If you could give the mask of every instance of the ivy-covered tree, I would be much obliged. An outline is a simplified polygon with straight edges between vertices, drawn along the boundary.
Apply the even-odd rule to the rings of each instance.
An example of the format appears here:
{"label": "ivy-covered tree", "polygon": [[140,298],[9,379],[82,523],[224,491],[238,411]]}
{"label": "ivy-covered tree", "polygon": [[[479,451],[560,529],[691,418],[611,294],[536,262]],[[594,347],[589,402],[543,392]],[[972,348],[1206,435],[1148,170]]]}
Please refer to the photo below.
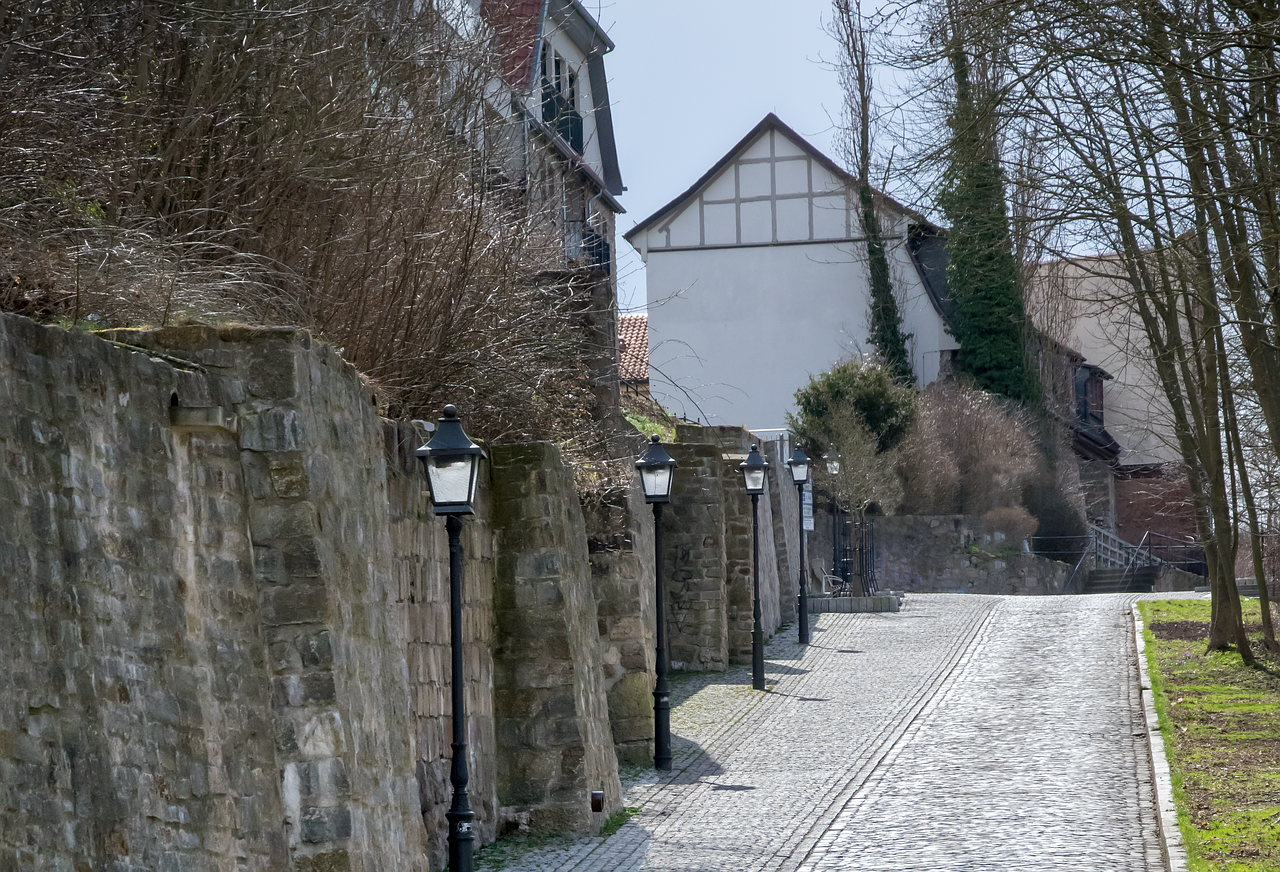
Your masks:
{"label": "ivy-covered tree", "polygon": [[956,338],[960,345],[959,367],[981,388],[1025,404],[1037,403],[1042,391],[1028,361],[1027,340],[1030,327],[1025,311],[1018,265],[1014,254],[1004,188],[1004,177],[997,154],[990,94],[975,93],[968,51],[955,36],[950,58],[956,90],[955,103],[949,122],[951,130],[948,159],[939,204],[949,224],[947,281],[953,305]]}
{"label": "ivy-covered tree", "polygon": [[842,51],[841,78],[844,87],[848,127],[845,133],[845,146],[857,173],[858,218],[866,240],[871,301],[870,312],[870,341],[894,378],[904,385],[915,385],[915,378],[907,345],[911,335],[903,331],[901,314],[893,291],[886,248],[871,185],[871,150],[872,82],[868,52],[868,35],[859,0],[835,0],[832,31],[840,43]]}

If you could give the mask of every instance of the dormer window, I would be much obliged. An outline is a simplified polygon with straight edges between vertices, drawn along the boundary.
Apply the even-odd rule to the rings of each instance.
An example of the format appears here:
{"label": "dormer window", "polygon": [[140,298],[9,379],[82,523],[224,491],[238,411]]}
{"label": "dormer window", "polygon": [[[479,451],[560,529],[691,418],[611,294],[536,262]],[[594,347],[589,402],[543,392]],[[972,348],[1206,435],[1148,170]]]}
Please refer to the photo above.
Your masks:
{"label": "dormer window", "polygon": [[548,99],[554,100],[559,106],[573,111],[577,111],[577,76],[568,61],[548,46],[544,44],[542,56],[542,76],[544,107],[544,115]]}
{"label": "dormer window", "polygon": [[583,129],[582,118],[578,111],[577,74],[568,60],[544,43],[541,60],[542,76],[542,120],[553,128],[566,145],[579,154],[583,152]]}
{"label": "dormer window", "polygon": [[1076,384],[1077,418],[1080,425],[1087,428],[1092,427],[1101,428],[1104,424],[1103,395],[1103,381],[1112,377],[1104,370],[1094,365],[1084,364],[1076,370]]}

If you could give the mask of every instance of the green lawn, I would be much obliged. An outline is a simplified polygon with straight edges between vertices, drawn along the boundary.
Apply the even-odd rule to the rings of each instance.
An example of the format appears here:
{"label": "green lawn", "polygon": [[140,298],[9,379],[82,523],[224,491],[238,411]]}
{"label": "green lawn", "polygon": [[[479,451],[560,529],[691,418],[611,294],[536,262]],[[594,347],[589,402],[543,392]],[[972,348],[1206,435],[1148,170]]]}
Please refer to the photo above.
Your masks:
{"label": "green lawn", "polygon": [[1202,600],[1156,601],[1141,603],[1153,691],[1168,754],[1181,827],[1192,871],[1255,872],[1280,869],[1280,657],[1263,647],[1258,600],[1245,601],[1245,620],[1260,668],[1244,668],[1235,652],[1205,652],[1211,604]]}

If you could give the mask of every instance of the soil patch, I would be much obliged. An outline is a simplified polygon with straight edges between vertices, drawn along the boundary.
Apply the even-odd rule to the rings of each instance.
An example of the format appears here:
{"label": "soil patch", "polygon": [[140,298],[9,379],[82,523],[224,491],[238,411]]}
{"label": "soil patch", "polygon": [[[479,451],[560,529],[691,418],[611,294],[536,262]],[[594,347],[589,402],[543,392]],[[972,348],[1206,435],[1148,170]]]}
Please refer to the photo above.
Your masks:
{"label": "soil patch", "polygon": [[1207,640],[1210,626],[1208,622],[1188,621],[1174,621],[1150,624],[1150,630],[1157,639],[1164,640],[1193,641]]}

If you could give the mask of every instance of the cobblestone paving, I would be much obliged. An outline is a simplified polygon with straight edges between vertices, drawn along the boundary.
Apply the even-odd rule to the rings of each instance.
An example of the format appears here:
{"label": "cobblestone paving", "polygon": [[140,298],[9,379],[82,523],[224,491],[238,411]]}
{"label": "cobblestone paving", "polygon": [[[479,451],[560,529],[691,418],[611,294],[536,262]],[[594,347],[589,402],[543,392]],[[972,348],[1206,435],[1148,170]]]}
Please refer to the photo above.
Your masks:
{"label": "cobblestone paving", "polygon": [[612,837],[556,841],[498,866],[479,855],[481,867],[520,872],[627,872],[631,870],[827,872],[833,870],[1161,870],[1126,610],[1133,596],[997,597],[930,595],[909,597],[899,614],[822,615],[807,651],[781,635],[766,650],[770,693],[753,692],[746,667],[718,675],[680,675],[673,684],[673,771],[660,777],[648,770],[628,785],[626,803],[641,810]]}

